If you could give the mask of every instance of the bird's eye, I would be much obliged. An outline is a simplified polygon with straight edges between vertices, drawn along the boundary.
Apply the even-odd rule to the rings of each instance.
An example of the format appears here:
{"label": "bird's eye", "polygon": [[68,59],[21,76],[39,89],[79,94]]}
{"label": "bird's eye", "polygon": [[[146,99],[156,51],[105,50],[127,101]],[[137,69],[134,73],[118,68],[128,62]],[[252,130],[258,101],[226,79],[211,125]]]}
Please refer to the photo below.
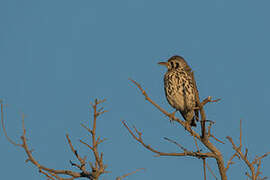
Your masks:
{"label": "bird's eye", "polygon": [[176,62],[176,66],[175,68],[176,70],[179,66],[179,63]]}
{"label": "bird's eye", "polygon": [[174,63],[172,62],[170,62],[172,70],[174,67]]}

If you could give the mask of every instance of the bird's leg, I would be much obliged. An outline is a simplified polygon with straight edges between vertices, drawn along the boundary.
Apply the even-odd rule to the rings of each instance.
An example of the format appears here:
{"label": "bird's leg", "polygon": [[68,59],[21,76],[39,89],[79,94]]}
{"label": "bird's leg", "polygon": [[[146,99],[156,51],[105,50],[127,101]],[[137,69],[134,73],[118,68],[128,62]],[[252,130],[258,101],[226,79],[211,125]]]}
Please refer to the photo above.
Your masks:
{"label": "bird's leg", "polygon": [[176,109],[173,113],[169,114],[169,119],[171,123],[172,123],[174,116],[175,118],[175,114],[177,111]]}

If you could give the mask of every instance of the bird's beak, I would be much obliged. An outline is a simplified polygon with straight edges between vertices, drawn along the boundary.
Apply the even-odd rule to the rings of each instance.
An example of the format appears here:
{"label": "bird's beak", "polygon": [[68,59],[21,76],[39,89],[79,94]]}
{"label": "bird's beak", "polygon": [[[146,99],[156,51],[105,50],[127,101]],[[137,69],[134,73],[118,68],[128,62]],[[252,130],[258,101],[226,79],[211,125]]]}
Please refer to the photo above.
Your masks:
{"label": "bird's beak", "polygon": [[168,67],[168,62],[160,62],[157,64],[162,65]]}

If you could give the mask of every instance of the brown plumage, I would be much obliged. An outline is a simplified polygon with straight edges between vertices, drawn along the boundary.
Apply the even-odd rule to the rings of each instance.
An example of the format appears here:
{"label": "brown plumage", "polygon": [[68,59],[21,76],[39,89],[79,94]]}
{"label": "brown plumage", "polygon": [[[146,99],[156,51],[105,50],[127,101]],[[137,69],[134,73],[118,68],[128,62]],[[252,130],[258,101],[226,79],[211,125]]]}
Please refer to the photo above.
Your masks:
{"label": "brown plumage", "polygon": [[185,60],[180,56],[173,56],[166,62],[161,62],[158,64],[166,66],[168,70],[164,76],[164,84],[165,94],[168,101],[171,106],[180,112],[184,119],[192,126],[196,126],[196,125],[195,121],[198,120],[198,115],[199,114],[195,113],[194,108],[196,107],[195,92],[194,86],[192,80],[191,69]]}

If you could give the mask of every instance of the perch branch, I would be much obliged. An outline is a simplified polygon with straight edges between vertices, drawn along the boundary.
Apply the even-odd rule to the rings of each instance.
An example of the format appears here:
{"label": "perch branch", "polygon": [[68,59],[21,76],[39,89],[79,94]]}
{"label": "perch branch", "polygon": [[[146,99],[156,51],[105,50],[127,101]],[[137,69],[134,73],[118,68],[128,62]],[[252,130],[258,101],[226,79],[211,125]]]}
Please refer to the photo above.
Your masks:
{"label": "perch branch", "polygon": [[[129,80],[136,85],[143,95],[147,101],[148,101],[152,104],[164,114],[172,120],[177,122],[182,125],[185,129],[187,131],[195,138],[203,143],[205,147],[211,151],[210,157],[214,157],[218,165],[219,172],[222,180],[227,180],[227,178],[224,164],[223,157],[220,151],[210,142],[208,137],[206,138],[202,136],[202,137],[191,128],[189,124],[177,118],[173,115],[169,113],[162,108],[158,105],[150,98],[146,92],[141,86],[140,84],[135,81],[131,79]],[[191,156],[200,157],[200,153],[196,152],[189,152],[189,154],[181,153],[166,153],[160,152],[155,149],[153,149],[150,145],[146,145],[143,141],[140,134],[137,133],[137,137],[130,129],[124,121],[122,121],[122,122],[134,139],[135,139],[146,148],[151,151],[160,156],[162,155],[173,156],[171,155],[182,156]],[[202,119],[203,120],[204,118],[204,121],[200,121],[204,123],[205,123],[205,118],[205,114],[203,110],[203,105],[199,104],[200,111]],[[209,101],[211,100],[207,100],[206,99],[205,104]],[[195,96],[198,97],[198,94]],[[198,98],[197,101],[199,102]]]}
{"label": "perch branch", "polygon": [[146,148],[156,154],[156,156],[190,156],[200,158],[209,158],[207,157],[215,158],[215,156],[214,154],[210,152],[208,153],[204,153],[189,151],[183,147],[178,145],[184,152],[182,153],[171,153],[161,152],[155,149],[149,145],[148,145],[143,141],[142,137],[142,133],[137,130],[135,126],[134,128],[134,132],[135,131],[137,135],[135,135],[133,131],[130,129],[125,121],[122,121],[122,123],[126,128],[135,140],[136,140]]}

